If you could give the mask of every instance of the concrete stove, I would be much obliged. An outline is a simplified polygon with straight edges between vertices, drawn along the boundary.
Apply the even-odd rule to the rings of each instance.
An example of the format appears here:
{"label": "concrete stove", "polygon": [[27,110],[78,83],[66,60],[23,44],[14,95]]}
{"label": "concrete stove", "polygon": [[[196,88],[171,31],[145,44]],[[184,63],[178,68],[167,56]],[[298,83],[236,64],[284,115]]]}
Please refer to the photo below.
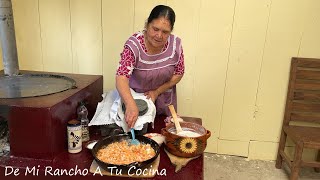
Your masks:
{"label": "concrete stove", "polygon": [[[77,88],[68,90],[63,92],[45,96],[13,99],[0,99],[0,107],[6,108],[10,139],[10,156],[6,157],[0,157],[0,166],[15,165],[14,161],[12,159],[18,160],[25,159],[32,159],[33,162],[39,160],[39,161],[48,163],[52,162],[57,155],[67,149],[67,122],[72,119],[76,118],[76,109],[80,101],[86,101],[90,120],[94,114],[98,102],[102,100],[103,86],[103,77],[99,75],[64,74],[60,73],[50,73],[69,77],[75,80]],[[20,71],[24,74],[34,72]]]}

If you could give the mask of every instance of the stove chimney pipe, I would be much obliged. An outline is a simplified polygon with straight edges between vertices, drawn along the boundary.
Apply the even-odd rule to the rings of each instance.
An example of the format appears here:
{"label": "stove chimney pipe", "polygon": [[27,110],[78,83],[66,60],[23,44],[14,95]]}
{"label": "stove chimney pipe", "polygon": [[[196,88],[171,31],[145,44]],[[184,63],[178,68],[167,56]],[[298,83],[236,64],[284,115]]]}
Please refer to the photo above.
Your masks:
{"label": "stove chimney pipe", "polygon": [[0,0],[0,37],[2,49],[3,61],[4,70],[4,74],[10,76],[19,74],[19,65],[18,61],[16,43],[14,25],[12,6],[11,0]]}

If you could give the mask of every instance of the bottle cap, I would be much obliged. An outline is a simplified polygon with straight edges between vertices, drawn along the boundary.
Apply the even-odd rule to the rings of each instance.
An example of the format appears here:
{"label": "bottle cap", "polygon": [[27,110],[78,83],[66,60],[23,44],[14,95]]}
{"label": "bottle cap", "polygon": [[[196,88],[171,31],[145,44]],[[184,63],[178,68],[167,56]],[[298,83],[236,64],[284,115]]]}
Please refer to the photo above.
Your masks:
{"label": "bottle cap", "polygon": [[77,126],[81,124],[81,122],[75,119],[71,119],[73,120],[68,121],[68,126]]}

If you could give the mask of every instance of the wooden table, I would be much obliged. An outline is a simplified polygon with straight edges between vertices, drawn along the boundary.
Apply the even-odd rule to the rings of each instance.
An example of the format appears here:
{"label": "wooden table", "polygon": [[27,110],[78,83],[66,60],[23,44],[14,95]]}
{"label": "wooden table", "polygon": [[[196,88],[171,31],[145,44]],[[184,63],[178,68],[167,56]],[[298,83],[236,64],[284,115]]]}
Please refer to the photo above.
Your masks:
{"label": "wooden table", "polygon": [[[160,161],[159,170],[166,169],[166,176],[157,175],[153,178],[148,179],[165,180],[169,179],[180,180],[202,180],[204,174],[203,169],[203,154],[198,158],[191,161],[177,173],[175,173],[175,167],[171,163],[168,156],[164,151],[164,147],[162,144],[160,154]],[[58,155],[49,165],[53,169],[52,172],[56,169],[64,169],[68,170],[72,168],[74,169],[78,169],[82,171],[86,169],[89,170],[92,162],[94,158],[93,157],[90,150],[83,147],[83,150],[79,153],[75,154],[71,154],[66,151]],[[38,175],[36,174],[28,173],[27,176],[31,176],[44,177],[44,167],[49,166],[45,164],[34,164],[32,159],[21,163],[27,165],[30,169],[34,166],[36,170],[40,165]],[[161,133],[161,128],[165,127],[164,119],[163,115],[155,118],[155,129],[148,127],[148,132]],[[102,176],[99,174],[94,175],[89,172],[86,176],[76,175],[77,180],[80,178],[87,179],[102,179],[100,178],[109,179],[128,179],[130,178],[125,178],[106,176]],[[201,124],[201,118],[182,117],[186,121],[193,122]],[[19,176],[14,176],[13,173],[5,177],[6,178],[15,177],[15,179],[18,177],[25,178],[25,169],[21,169]],[[98,131],[94,132],[90,132],[91,140],[101,138]],[[0,167],[0,177],[4,177],[5,171],[4,167]],[[66,177],[71,178],[68,176],[64,176]]]}

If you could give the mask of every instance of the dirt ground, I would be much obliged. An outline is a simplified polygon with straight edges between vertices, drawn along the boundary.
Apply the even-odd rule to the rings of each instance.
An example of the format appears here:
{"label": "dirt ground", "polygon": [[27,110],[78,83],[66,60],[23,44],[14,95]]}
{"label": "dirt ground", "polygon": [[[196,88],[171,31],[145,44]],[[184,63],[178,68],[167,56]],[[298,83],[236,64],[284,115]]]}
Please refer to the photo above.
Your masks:
{"label": "dirt ground", "polygon": [[[207,153],[205,153],[204,158],[204,179],[207,180],[288,180],[290,171],[288,167],[283,162],[283,168],[279,169],[275,168],[275,161],[250,160],[247,159],[247,158],[235,156],[222,155]],[[302,168],[300,172],[300,180],[320,180],[320,173],[316,173],[313,168]]]}

